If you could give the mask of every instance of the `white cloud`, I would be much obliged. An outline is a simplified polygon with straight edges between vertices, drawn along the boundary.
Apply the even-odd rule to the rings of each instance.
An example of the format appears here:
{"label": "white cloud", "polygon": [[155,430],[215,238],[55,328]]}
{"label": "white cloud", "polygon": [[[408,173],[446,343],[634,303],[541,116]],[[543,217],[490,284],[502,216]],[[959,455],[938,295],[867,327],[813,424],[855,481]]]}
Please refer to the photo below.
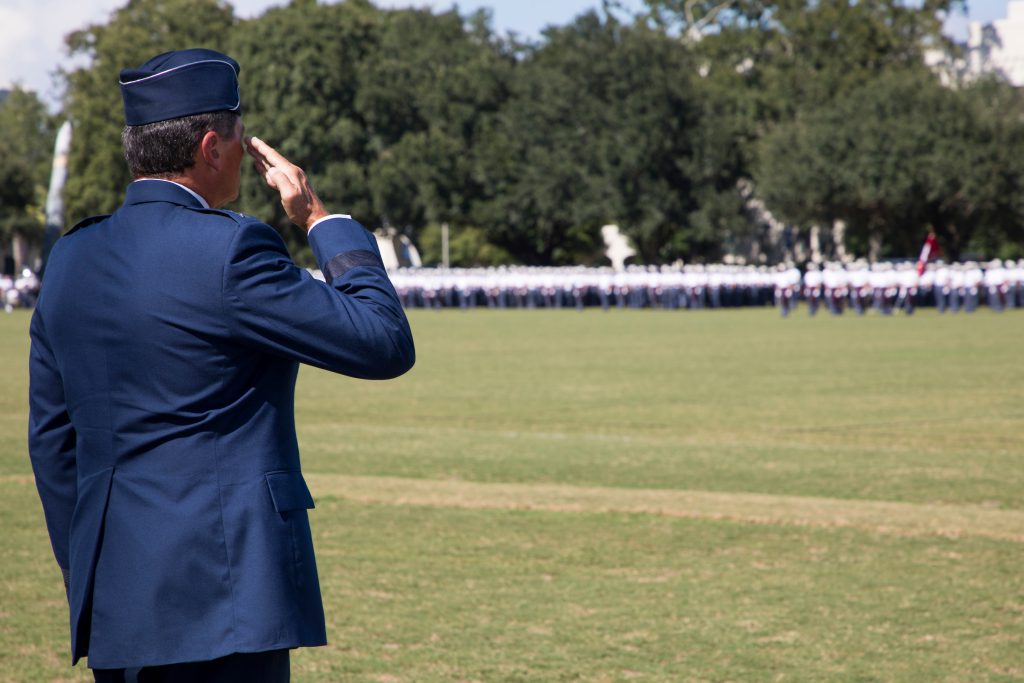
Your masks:
{"label": "white cloud", "polygon": [[375,3],[378,7],[391,9],[398,8],[431,8],[437,10],[448,10],[454,3],[447,0],[379,0]]}
{"label": "white cloud", "polygon": [[16,7],[0,7],[0,83],[9,84],[21,77],[26,81],[25,85],[31,87],[23,75],[31,72],[38,67],[40,51],[31,49],[33,42],[38,39],[34,30],[34,17],[23,9]]}
{"label": "white cloud", "polygon": [[57,95],[50,76],[60,66],[66,66],[68,61],[63,41],[66,34],[92,23],[105,21],[111,11],[121,4],[121,0],[4,0],[4,6],[0,8],[0,89],[17,83],[28,89],[35,90],[52,102]]}
{"label": "white cloud", "polygon": [[[125,5],[128,0],[0,0],[0,88],[8,88],[16,84],[37,92],[52,105],[56,105],[59,93],[54,86],[52,76],[59,67],[69,68],[77,65],[68,56],[64,46],[64,36],[94,23],[105,23],[113,11]],[[239,16],[255,16],[273,4],[281,4],[281,0],[238,0],[233,3]]]}
{"label": "white cloud", "polygon": [[285,0],[234,0],[229,2],[233,6],[235,15],[239,17],[248,18],[260,15],[269,7],[287,4]]}

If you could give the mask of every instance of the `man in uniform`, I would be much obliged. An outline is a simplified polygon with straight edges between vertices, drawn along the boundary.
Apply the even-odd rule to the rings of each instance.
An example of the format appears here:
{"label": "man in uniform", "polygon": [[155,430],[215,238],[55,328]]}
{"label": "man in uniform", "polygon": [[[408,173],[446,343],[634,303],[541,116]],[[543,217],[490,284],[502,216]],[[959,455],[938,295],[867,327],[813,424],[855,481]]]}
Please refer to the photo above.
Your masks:
{"label": "man in uniform", "polygon": [[814,316],[816,313],[820,302],[822,282],[822,275],[818,268],[817,264],[812,262],[807,264],[806,270],[804,276],[804,295],[807,302],[809,315]]}
{"label": "man in uniform", "polygon": [[869,274],[867,262],[857,261],[843,268],[846,275],[848,286],[848,296],[850,308],[859,316],[864,315],[870,300]]}
{"label": "man in uniform", "polygon": [[801,274],[794,264],[779,264],[776,269],[775,280],[775,303],[779,308],[782,317],[787,317],[791,311],[795,309],[798,301],[801,287]]}
{"label": "man in uniform", "polygon": [[825,300],[831,315],[842,315],[848,291],[847,285],[849,281],[847,272],[841,263],[834,262],[827,264],[822,276]]}
{"label": "man in uniform", "polygon": [[908,315],[913,315],[919,291],[919,286],[921,278],[918,273],[916,264],[909,262],[903,262],[898,268],[896,275],[896,280],[898,287],[898,294],[896,307],[901,308]]}
{"label": "man in uniform", "polygon": [[984,275],[980,266],[977,262],[971,261],[964,265],[963,274],[962,298],[963,304],[963,308],[966,313],[974,313],[977,309],[979,303],[981,290],[983,283]]}
{"label": "man in uniform", "polygon": [[[168,52],[120,75],[126,122],[122,140],[133,177],[123,204],[114,214],[81,222],[55,245],[31,328],[29,449],[53,549],[65,581],[70,610],[72,664],[85,655],[97,681],[287,681],[289,648],[325,644],[325,623],[307,513],[314,503],[301,473],[294,421],[294,386],[299,362],[360,378],[385,379],[405,373],[415,361],[412,336],[398,298],[386,274],[373,236],[347,215],[329,215],[302,172],[263,141],[242,138],[236,61],[208,49]],[[238,196],[241,164],[247,149],[265,183],[278,192],[289,219],[304,229],[327,282],[321,282],[294,264],[277,232],[257,219],[218,209]]]}
{"label": "man in uniform", "polygon": [[933,291],[936,309],[941,314],[950,309],[950,306],[954,299],[954,293],[952,287],[952,269],[943,262],[939,260],[935,265],[933,281]]}
{"label": "man in uniform", "polygon": [[983,274],[983,283],[989,307],[996,312],[1002,312],[1005,308],[1013,306],[1009,302],[1008,274],[1001,261],[997,259],[988,263]]}

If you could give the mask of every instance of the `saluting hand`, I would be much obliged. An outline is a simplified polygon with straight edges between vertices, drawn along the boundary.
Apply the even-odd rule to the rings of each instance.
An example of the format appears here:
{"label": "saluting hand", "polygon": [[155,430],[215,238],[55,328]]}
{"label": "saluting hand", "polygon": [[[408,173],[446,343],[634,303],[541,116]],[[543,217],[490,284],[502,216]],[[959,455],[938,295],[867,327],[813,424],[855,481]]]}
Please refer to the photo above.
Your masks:
{"label": "saluting hand", "polygon": [[268,144],[256,137],[250,137],[245,140],[245,148],[253,159],[256,170],[268,185],[278,191],[281,197],[281,203],[291,221],[308,231],[316,221],[328,215],[324,205],[313,190],[303,170],[289,161]]}

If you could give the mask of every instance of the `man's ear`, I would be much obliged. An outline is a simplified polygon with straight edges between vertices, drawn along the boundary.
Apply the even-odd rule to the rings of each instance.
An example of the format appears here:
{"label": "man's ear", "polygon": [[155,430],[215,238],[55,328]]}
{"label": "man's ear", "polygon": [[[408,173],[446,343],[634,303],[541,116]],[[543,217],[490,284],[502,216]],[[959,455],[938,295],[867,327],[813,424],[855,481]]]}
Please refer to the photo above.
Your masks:
{"label": "man's ear", "polygon": [[221,140],[219,135],[214,131],[207,131],[204,135],[200,143],[198,152],[201,159],[207,166],[211,167],[215,170],[220,170],[222,165],[222,155],[219,149]]}

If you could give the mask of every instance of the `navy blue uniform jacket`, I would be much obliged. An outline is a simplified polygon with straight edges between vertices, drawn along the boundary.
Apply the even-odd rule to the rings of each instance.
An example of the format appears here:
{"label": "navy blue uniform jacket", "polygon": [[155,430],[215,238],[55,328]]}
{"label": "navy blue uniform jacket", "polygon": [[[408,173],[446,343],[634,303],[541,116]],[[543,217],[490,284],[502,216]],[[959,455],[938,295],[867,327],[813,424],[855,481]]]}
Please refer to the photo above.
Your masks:
{"label": "navy blue uniform jacket", "polygon": [[325,644],[325,623],[307,513],[314,504],[301,472],[292,408],[298,362],[361,378],[392,378],[408,370],[414,362],[413,340],[404,312],[383,267],[374,237],[355,221],[334,217],[314,227],[308,239],[328,283],[319,282],[293,263],[277,232],[254,218],[204,207],[184,189],[166,182],[142,181],[130,184],[124,205],[114,214],[79,226],[56,243],[31,328],[29,449],[54,553],[69,582],[72,663],[87,655],[93,668],[118,668],[213,659],[227,654]]}

